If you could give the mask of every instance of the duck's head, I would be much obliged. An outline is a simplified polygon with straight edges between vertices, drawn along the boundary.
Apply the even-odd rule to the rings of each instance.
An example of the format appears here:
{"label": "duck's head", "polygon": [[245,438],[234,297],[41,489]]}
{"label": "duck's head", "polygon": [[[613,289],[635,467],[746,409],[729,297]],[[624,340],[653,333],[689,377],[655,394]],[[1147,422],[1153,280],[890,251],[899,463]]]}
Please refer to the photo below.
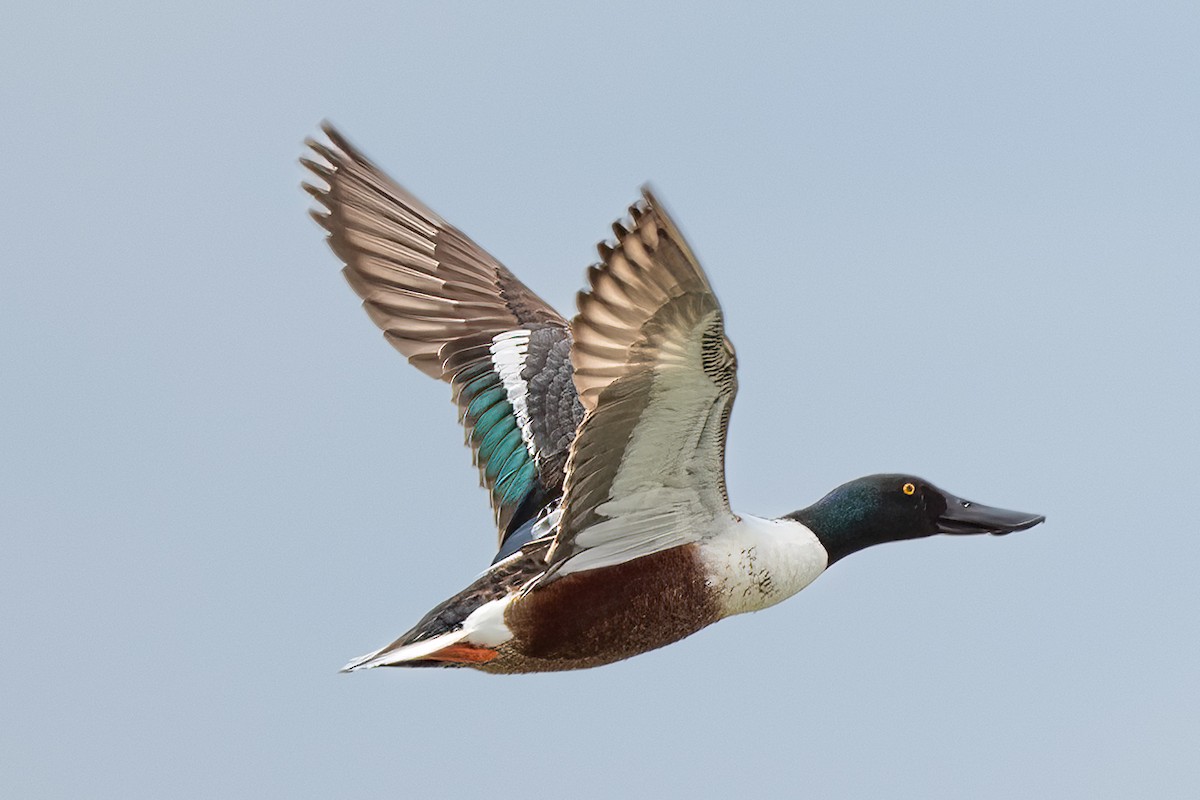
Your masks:
{"label": "duck's head", "polygon": [[787,516],[803,523],[813,531],[827,551],[830,564],[852,553],[875,544],[945,534],[953,535],[986,534],[1001,535],[1029,528],[1044,521],[1045,516],[990,507],[961,499],[915,476],[896,474],[882,474],[860,478],[838,487],[812,506]]}

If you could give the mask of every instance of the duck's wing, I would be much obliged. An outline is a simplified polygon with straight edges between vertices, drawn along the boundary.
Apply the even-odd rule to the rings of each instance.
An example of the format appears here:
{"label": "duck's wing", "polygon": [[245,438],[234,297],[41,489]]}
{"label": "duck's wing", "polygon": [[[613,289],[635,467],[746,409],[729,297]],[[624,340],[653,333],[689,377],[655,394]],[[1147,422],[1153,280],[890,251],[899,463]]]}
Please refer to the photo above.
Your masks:
{"label": "duck's wing", "polygon": [[321,207],[310,213],[328,233],[328,244],[345,265],[343,274],[386,339],[424,373],[449,383],[484,485],[489,491],[502,545],[506,535],[534,516],[545,502],[561,493],[566,453],[583,413],[572,382],[568,322],[484,250],[401,187],[327,123],[321,126],[330,144],[307,140],[310,153],[300,161],[326,186],[304,185]]}
{"label": "duck's wing", "polygon": [[613,565],[700,539],[720,517],[730,515],[724,472],[725,439],[736,388],[736,358],[724,331],[722,313],[707,278],[679,230],[647,189],[641,202],[630,209],[632,229],[615,224],[616,243],[600,245],[601,263],[588,270],[590,288],[578,296],[578,313],[572,322],[574,379],[586,413],[569,455],[562,519],[548,558],[548,576]]}

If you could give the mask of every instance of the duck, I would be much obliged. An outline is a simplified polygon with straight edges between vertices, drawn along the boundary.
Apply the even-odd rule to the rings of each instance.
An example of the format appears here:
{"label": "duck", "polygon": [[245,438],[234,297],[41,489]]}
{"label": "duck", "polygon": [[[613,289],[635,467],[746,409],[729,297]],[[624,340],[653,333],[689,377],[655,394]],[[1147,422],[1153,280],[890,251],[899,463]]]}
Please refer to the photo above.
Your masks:
{"label": "duck", "polygon": [[310,174],[303,186],[316,203],[310,210],[366,312],[390,344],[424,374],[447,383],[494,517],[498,548],[489,566],[468,586],[434,607],[399,638],[344,665],[344,673],[379,667],[469,668],[499,674],[563,671],[606,665],[674,643],[724,618],[768,608],[799,592],[840,559],[874,545],[938,535],[1003,535],[1037,526],[1046,517],[966,501],[912,474],[877,474],[851,480],[805,508],[774,519],[732,512],[725,477],[726,436],[737,385],[737,355],[725,331],[724,313],[695,254],[662,203],[647,186],[602,244],[571,320],[559,314],[494,257],[408,192],[325,121],[322,141],[310,136],[301,162]]}

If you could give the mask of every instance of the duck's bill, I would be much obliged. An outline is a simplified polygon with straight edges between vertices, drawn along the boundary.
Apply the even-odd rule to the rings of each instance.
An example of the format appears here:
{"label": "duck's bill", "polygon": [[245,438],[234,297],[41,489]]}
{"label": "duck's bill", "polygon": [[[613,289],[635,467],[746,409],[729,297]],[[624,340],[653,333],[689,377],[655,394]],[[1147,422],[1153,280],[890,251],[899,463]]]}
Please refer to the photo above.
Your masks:
{"label": "duck's bill", "polygon": [[938,531],[943,534],[958,535],[983,534],[1001,535],[1030,528],[1044,521],[1045,516],[1035,514],[991,507],[963,500],[951,495],[946,495],[947,509],[938,519]]}

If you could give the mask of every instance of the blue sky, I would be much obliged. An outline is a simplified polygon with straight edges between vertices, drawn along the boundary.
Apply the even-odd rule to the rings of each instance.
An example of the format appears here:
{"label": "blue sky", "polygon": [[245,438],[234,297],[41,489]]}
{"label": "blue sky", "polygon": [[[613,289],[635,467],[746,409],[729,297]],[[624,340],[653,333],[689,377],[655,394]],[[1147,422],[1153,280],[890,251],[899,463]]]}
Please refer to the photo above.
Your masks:
{"label": "blue sky", "polygon": [[[1193,4],[804,4],[608,4],[590,11],[544,5],[129,5],[12,9],[0,34],[5,164],[0,295],[0,680],[0,795],[19,797],[316,797],[501,793],[535,797],[799,795],[894,797],[1194,797],[1200,782],[1197,538],[1200,156],[1196,85],[1200,15]],[[672,647],[596,671],[515,677],[432,670],[336,674],[343,662],[392,638],[488,564],[491,520],[444,388],[405,364],[359,310],[299,192],[301,142],[325,118],[566,313],[610,224],[651,180],[684,229],[717,288],[741,365],[727,461],[734,508],[770,516],[803,507],[848,478],[880,471],[909,471],[976,501],[1047,514],[1045,526],[1001,539],[934,539],[884,546],[848,558],[787,604],[720,624]]]}

